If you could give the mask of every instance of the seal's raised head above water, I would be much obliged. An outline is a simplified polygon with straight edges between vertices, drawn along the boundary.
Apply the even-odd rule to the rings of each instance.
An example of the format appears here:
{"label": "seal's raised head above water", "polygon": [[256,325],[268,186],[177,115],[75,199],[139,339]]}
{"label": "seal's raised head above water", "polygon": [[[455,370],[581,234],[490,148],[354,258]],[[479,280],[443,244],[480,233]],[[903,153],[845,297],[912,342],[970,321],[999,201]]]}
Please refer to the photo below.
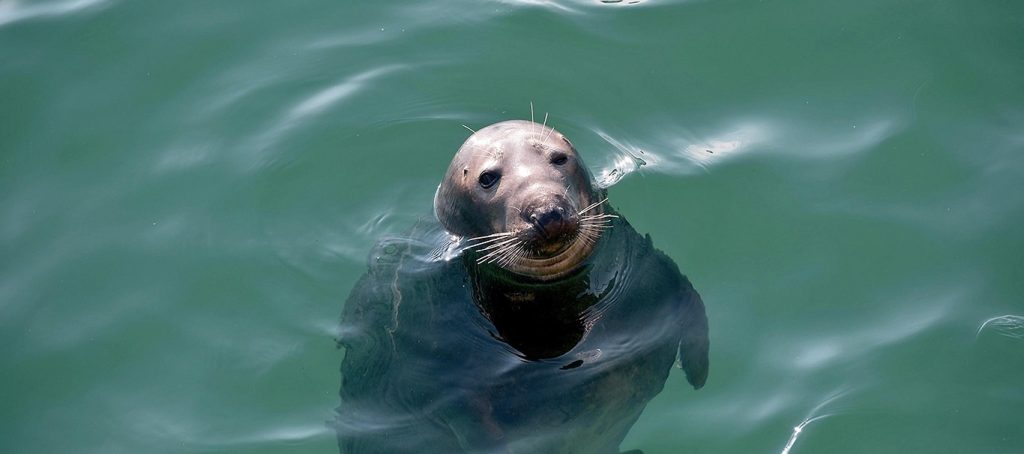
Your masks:
{"label": "seal's raised head above water", "polygon": [[603,191],[598,189],[572,144],[564,135],[550,127],[529,121],[514,120],[493,124],[477,131],[465,141],[454,157],[435,195],[434,207],[437,218],[450,233],[472,239],[482,246],[482,263],[493,263],[515,273],[548,280],[563,276],[578,267],[588,255],[606,219],[602,207]]}

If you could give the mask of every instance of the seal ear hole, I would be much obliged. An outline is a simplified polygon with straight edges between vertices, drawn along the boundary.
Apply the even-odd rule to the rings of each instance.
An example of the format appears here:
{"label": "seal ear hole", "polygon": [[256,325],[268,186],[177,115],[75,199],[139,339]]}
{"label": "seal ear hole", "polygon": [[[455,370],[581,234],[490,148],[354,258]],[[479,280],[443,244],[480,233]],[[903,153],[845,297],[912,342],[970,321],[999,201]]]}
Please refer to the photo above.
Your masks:
{"label": "seal ear hole", "polygon": [[485,189],[491,188],[497,183],[500,178],[500,173],[493,171],[487,171],[482,173],[479,177],[479,184]]}
{"label": "seal ear hole", "polygon": [[565,165],[568,161],[568,156],[563,153],[553,153],[550,159],[550,162],[555,165]]}

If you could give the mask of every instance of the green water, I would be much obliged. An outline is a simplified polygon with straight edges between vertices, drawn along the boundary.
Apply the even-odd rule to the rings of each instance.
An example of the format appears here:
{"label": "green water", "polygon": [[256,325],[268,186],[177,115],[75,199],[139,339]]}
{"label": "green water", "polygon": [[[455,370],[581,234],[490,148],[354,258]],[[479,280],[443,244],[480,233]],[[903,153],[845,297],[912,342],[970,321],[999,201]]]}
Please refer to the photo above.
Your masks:
{"label": "green water", "polygon": [[[704,297],[712,329],[711,373],[706,388],[693,392],[677,369],[622,445],[651,454],[779,452],[802,453],[926,452],[931,453],[1009,453],[1024,450],[1024,44],[1024,4],[1013,1],[649,1],[636,4],[581,1],[208,2],[36,1],[0,1],[0,453],[136,452],[336,453],[332,419],[342,354],[332,342],[338,315],[375,239],[402,231],[429,212],[434,189],[455,150],[473,128],[535,113],[569,136],[596,174],[635,154],[647,163],[609,189],[614,205],[680,265]],[[810,420],[793,441],[793,427]]]}

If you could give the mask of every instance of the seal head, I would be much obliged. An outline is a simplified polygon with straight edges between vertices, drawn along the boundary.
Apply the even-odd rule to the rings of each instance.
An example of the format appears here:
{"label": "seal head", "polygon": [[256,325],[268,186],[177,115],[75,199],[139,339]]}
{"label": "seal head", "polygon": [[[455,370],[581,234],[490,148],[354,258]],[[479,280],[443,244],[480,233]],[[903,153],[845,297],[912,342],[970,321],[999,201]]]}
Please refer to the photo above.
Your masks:
{"label": "seal head", "polygon": [[448,232],[467,238],[475,243],[470,249],[479,253],[478,264],[493,264],[512,272],[546,281],[564,276],[579,268],[589,255],[609,215],[605,215],[602,206],[604,191],[598,189],[575,149],[565,136],[552,128],[529,121],[514,120],[497,123],[481,129],[468,138],[455,155],[436,193],[434,203],[435,215]]}

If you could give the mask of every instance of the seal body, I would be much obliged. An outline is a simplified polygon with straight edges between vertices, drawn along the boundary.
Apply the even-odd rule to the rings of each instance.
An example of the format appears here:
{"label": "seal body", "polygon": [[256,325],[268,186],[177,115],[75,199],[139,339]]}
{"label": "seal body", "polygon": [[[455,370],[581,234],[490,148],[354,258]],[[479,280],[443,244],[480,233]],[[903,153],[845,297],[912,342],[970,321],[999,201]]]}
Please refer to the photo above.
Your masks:
{"label": "seal body", "polygon": [[[519,184],[510,177],[509,194],[485,193],[475,201],[468,186],[446,180],[439,189],[435,208],[440,222],[418,226],[408,238],[382,241],[371,253],[369,270],[355,286],[343,310],[339,342],[343,348],[341,399],[336,426],[339,447],[344,453],[418,452],[618,453],[618,446],[649,400],[660,392],[677,357],[693,387],[702,387],[708,374],[708,331],[703,302],[675,264],[604,203],[599,215],[585,214],[601,197],[582,166],[543,175],[533,184]],[[450,234],[485,238],[484,247],[470,248],[452,260],[436,260],[431,251]],[[490,182],[473,163],[461,162],[457,154],[447,176],[464,174],[473,185]],[[598,215],[604,221],[599,236],[587,236],[586,227]],[[500,260],[494,258],[508,245],[519,245]],[[478,219],[461,219],[475,214],[458,204],[476,206]],[[518,121],[513,130],[540,126]],[[506,209],[505,201],[493,202],[498,194],[516,209]],[[549,148],[541,161],[553,165]],[[451,197],[463,199],[445,208]],[[504,153],[522,153],[513,146]]]}

